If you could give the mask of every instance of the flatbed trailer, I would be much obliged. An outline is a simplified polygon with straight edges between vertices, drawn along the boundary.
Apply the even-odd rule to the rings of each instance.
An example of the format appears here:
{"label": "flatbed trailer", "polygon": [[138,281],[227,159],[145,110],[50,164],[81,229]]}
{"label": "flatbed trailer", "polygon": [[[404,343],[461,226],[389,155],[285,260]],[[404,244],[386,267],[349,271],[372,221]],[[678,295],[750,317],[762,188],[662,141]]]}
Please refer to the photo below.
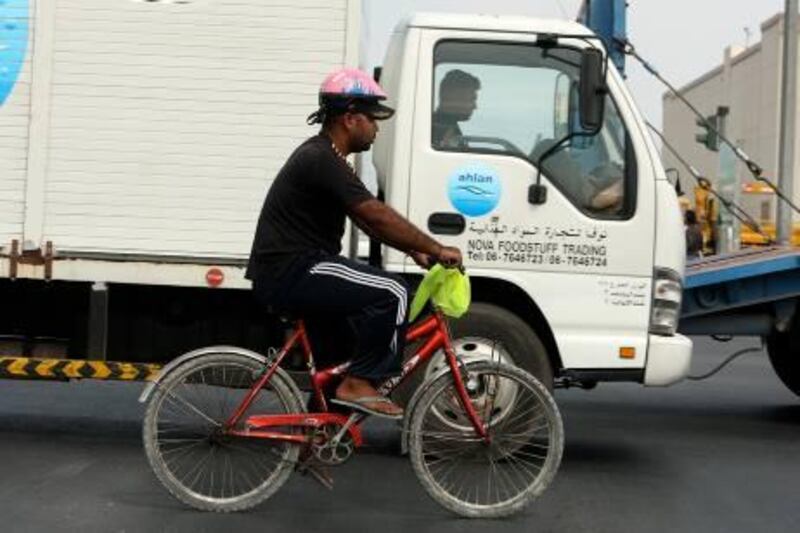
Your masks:
{"label": "flatbed trailer", "polygon": [[717,337],[744,336],[759,336],[765,341],[773,368],[786,386],[800,396],[800,315],[797,311],[800,298],[800,248],[792,247],[771,246],[760,248],[748,248],[732,253],[713,256],[691,261],[687,264],[679,331],[688,335],[711,335]]}

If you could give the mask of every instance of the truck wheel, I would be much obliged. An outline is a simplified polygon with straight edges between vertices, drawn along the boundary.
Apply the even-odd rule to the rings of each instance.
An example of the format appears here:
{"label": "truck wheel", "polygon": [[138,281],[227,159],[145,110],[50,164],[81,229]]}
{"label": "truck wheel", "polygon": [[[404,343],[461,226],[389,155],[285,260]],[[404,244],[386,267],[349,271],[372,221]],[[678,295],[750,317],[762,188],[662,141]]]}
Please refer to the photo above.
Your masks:
{"label": "truck wheel", "polygon": [[796,318],[791,328],[785,332],[773,331],[767,339],[768,355],[773,368],[780,379],[794,394],[800,396],[800,319]]}
{"label": "truck wheel", "polygon": [[[483,361],[497,361],[518,366],[531,373],[551,391],[553,387],[553,371],[544,345],[532,328],[516,315],[498,306],[485,303],[474,303],[463,318],[451,320],[450,325],[455,352],[466,362]],[[433,375],[447,364],[441,351],[433,356],[426,367],[418,369],[405,383],[395,391],[394,400],[405,406],[420,383]],[[406,357],[413,356],[413,346],[406,349]]]}

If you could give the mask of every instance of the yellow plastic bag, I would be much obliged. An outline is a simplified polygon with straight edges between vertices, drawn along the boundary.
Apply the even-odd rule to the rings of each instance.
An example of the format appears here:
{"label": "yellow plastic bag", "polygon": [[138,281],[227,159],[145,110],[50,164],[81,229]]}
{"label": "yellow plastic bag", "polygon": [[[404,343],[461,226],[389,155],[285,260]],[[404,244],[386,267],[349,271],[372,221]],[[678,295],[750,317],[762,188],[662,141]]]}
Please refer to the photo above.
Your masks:
{"label": "yellow plastic bag", "polygon": [[455,268],[449,269],[437,264],[428,271],[419,286],[412,302],[409,314],[409,321],[415,320],[429,299],[449,317],[458,318],[467,312],[471,299],[471,291],[469,279],[466,274]]}

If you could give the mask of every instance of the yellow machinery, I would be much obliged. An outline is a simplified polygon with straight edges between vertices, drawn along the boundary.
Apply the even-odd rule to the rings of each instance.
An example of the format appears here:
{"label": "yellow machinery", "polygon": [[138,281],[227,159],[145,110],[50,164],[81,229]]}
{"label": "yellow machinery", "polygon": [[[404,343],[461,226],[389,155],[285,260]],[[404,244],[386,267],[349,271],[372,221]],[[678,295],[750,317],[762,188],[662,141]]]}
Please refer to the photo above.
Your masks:
{"label": "yellow machinery", "polygon": [[[762,245],[767,243],[764,237],[746,226],[742,225],[740,235],[741,242],[742,246]],[[757,182],[743,184],[742,189],[743,194],[751,195],[756,194],[774,196],[773,190],[763,183]],[[776,238],[776,227],[774,221],[761,219],[759,223],[763,232],[767,235],[774,241]],[[791,244],[794,246],[800,246],[800,223],[795,222],[792,227]]]}
{"label": "yellow machinery", "polygon": [[[716,253],[715,247],[716,239],[716,227],[719,211],[719,202],[709,191],[710,183],[706,180],[701,178],[701,183],[694,188],[695,202],[695,211],[703,232],[704,250],[705,255]],[[741,223],[740,228],[741,246],[756,246],[769,244],[762,235]],[[768,186],[758,183],[749,183],[744,185],[742,190],[743,194],[774,194]],[[776,229],[774,221],[760,220],[759,224],[764,234],[768,235],[774,242],[776,238]],[[800,246],[800,223],[795,222],[793,226],[791,242],[793,246]],[[684,197],[681,197],[681,206],[684,210],[690,207],[690,201]]]}

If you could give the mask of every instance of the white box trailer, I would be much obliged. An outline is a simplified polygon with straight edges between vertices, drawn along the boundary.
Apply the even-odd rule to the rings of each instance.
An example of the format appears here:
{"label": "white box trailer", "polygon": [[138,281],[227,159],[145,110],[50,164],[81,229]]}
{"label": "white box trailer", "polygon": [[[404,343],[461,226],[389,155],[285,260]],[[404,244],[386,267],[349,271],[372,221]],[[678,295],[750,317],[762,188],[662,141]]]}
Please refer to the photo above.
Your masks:
{"label": "white box trailer", "polygon": [[[17,52],[0,56],[8,75],[7,96],[0,110],[0,160],[4,161],[0,192],[0,277],[82,281],[204,286],[210,265],[222,270],[226,287],[246,286],[239,266],[246,259],[264,192],[291,150],[314,131],[304,121],[313,108],[320,80],[335,67],[358,64],[360,9],[359,0],[194,0],[190,1],[88,0],[11,0],[0,5],[0,18],[15,27],[4,44]],[[11,69],[22,63],[17,77],[11,81]]]}

